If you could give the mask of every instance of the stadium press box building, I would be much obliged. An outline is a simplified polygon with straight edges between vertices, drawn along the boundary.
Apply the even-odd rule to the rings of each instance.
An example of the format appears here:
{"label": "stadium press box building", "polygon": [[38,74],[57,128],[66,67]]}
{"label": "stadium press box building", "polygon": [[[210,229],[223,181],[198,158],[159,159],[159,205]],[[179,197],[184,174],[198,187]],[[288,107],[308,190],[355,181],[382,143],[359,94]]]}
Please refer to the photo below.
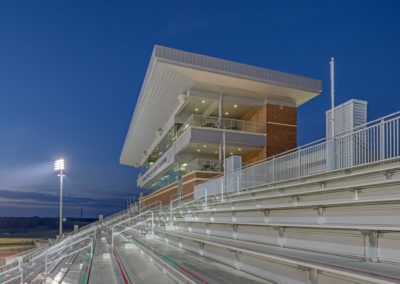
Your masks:
{"label": "stadium press box building", "polygon": [[120,164],[142,168],[142,172],[137,178],[137,186],[143,189],[140,200],[142,206],[160,202],[165,205],[179,195],[191,195],[195,185],[222,174],[224,170],[224,160],[232,156],[239,157],[240,166],[252,164],[296,147],[297,125],[297,108],[321,93],[322,85],[319,80],[238,63],[160,46],[155,46],[152,54],[120,157]]}

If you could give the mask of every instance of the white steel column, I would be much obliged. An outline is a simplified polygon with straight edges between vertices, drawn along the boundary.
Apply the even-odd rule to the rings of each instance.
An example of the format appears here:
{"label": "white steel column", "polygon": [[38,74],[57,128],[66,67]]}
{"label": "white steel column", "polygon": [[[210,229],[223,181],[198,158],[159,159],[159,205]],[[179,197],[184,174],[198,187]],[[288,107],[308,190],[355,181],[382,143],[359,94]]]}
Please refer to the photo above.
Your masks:
{"label": "white steel column", "polygon": [[331,146],[332,150],[330,154],[331,156],[331,169],[335,169],[336,167],[336,153],[335,132],[335,96],[334,75],[334,59],[332,56],[330,63],[330,70],[331,90],[331,139]]}
{"label": "white steel column", "polygon": [[[221,198],[223,201],[224,197],[224,193],[226,190],[226,135],[225,130],[223,130],[222,143],[220,147],[219,155],[220,159],[220,163],[223,164],[223,169],[224,177],[222,186],[221,191]],[[219,112],[219,128],[224,128],[223,121],[224,108],[223,107],[223,95],[221,90],[220,88]]]}
{"label": "white steel column", "polygon": [[335,114],[334,116],[335,108],[335,99],[334,80],[334,59],[332,56],[330,63],[330,71],[331,89],[331,132],[332,140],[335,136]]}

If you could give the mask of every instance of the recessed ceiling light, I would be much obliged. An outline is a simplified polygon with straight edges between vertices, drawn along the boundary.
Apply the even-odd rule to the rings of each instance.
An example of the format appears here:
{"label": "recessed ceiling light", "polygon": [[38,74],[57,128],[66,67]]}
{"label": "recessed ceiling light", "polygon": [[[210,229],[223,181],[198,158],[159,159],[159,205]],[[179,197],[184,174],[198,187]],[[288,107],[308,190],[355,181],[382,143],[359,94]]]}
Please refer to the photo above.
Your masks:
{"label": "recessed ceiling light", "polygon": [[231,152],[230,155],[233,155],[235,153]]}
{"label": "recessed ceiling light", "polygon": [[203,100],[201,101],[203,105],[206,101],[204,100]]}
{"label": "recessed ceiling light", "polygon": [[217,149],[216,151],[214,151],[215,154],[219,154],[218,153]]}
{"label": "recessed ceiling light", "polygon": [[241,151],[243,149],[239,148],[238,147],[238,151]]}
{"label": "recessed ceiling light", "polygon": [[200,152],[202,150],[198,149],[197,148],[197,152]]}
{"label": "recessed ceiling light", "polygon": [[195,108],[195,111],[198,112],[200,110],[197,108]]}
{"label": "recessed ceiling light", "polygon": [[204,143],[203,148],[206,148],[208,146],[205,144]]}
{"label": "recessed ceiling light", "polygon": [[239,106],[236,104],[235,103],[233,107],[236,108]]}
{"label": "recessed ceiling light", "polygon": [[225,115],[229,115],[229,112],[225,112]]}

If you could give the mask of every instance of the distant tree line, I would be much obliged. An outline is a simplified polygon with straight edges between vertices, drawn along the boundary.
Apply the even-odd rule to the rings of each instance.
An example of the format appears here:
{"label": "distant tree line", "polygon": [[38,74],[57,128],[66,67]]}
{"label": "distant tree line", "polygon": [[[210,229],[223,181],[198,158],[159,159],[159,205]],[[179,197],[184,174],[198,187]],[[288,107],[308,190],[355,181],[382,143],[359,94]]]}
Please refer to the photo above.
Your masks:
{"label": "distant tree line", "polygon": [[[0,217],[0,235],[20,233],[25,233],[43,231],[48,231],[57,230],[59,225],[59,218],[45,217]],[[65,231],[69,231],[73,230],[75,224],[81,227],[96,220],[91,218],[66,218],[63,227]]]}

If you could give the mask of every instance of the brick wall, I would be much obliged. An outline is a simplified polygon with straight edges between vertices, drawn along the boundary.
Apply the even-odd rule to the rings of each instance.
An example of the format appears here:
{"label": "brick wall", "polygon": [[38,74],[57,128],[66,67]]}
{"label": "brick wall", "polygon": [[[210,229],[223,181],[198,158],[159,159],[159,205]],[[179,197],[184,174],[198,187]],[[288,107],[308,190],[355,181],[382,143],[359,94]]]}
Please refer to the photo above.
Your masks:
{"label": "brick wall", "polygon": [[297,109],[294,107],[282,106],[271,104],[267,104],[263,106],[253,108],[241,117],[241,119],[246,120],[263,123],[265,123],[267,136],[266,146],[261,150],[248,153],[243,156],[243,165],[251,164],[269,157],[286,151],[295,148],[297,145]]}
{"label": "brick wall", "polygon": [[297,109],[294,107],[282,106],[270,104],[267,104],[267,141],[268,139],[267,148],[267,157],[275,155],[292,149],[297,147]]}

